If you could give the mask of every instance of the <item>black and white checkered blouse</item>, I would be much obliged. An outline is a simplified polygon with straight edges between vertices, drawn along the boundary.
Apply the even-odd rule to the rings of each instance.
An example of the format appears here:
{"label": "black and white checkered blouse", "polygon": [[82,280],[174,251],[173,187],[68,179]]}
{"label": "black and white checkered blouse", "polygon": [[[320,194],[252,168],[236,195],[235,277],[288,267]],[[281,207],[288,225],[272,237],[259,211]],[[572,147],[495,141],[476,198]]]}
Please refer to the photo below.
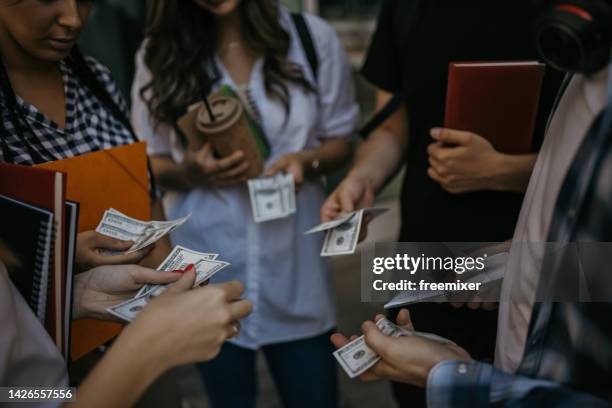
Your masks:
{"label": "black and white checkered blouse", "polygon": [[[130,130],[120,120],[113,116],[112,111],[101,102],[82,82],[75,74],[67,62],[63,61],[59,64],[61,70],[64,84],[66,107],[66,127],[61,128],[35,107],[17,96],[17,101],[30,128],[25,132],[27,141],[31,149],[38,153],[42,161],[53,161],[135,142],[135,139]],[[1,117],[3,121],[5,132],[1,135],[13,156],[12,161],[17,164],[36,164],[23,141],[23,137],[19,137],[10,118],[5,94],[0,92]],[[87,56],[86,60],[93,72],[115,102],[127,118],[128,112],[127,105],[122,97],[116,84],[111,77],[109,70],[92,58]],[[0,148],[0,161],[7,161],[3,154]]]}

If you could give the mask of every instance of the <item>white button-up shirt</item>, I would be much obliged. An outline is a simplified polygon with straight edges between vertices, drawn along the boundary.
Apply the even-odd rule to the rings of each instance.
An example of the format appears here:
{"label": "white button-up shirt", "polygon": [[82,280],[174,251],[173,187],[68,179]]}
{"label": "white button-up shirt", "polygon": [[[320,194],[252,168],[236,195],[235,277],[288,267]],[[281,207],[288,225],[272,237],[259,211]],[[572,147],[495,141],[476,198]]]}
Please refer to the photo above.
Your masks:
{"label": "white button-up shirt", "polygon": [[[213,283],[237,279],[246,285],[245,297],[254,303],[253,313],[242,322],[241,335],[233,343],[253,350],[264,345],[301,339],[319,335],[333,328],[336,324],[332,279],[328,264],[320,255],[323,236],[305,236],[303,232],[319,223],[319,211],[325,197],[323,182],[318,179],[306,181],[297,195],[297,213],[287,218],[259,224],[254,223],[246,184],[221,189],[199,188],[185,194],[172,193],[165,212],[170,219],[192,214],[190,220],[172,234],[173,242],[199,251],[220,253],[219,258],[231,262],[231,266],[213,278]],[[288,120],[282,103],[265,93],[262,60],[257,61],[252,71],[249,86],[253,101],[263,120],[262,126],[271,146],[271,155],[266,164],[270,165],[287,153],[316,148],[322,139],[334,137],[350,137],[360,114],[355,99],[350,63],[334,30],[317,16],[305,15],[319,59],[318,94],[306,91],[298,85],[288,84],[291,108]],[[132,117],[137,134],[148,143],[149,155],[170,155],[178,163],[183,157],[183,147],[171,126],[155,123],[140,95],[140,88],[150,80],[151,75],[144,63],[142,49],[137,57],[137,71],[133,91]],[[300,65],[306,78],[316,83],[296,30],[287,11],[281,8],[280,22],[292,36],[288,59]],[[222,78],[218,86],[225,84],[237,88],[221,62],[216,59]],[[191,311],[205,315],[207,311]]]}

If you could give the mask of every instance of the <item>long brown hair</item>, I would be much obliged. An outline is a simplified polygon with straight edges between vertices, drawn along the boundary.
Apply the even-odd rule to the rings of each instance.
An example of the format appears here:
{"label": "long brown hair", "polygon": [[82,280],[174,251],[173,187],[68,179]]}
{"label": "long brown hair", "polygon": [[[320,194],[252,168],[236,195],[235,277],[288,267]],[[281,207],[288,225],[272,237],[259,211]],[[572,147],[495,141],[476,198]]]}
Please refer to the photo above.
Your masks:
{"label": "long brown hair", "polygon": [[[214,63],[214,57],[217,51],[217,42],[214,16],[192,0],[149,0],[147,36],[144,60],[152,75],[152,80],[141,89],[140,94],[146,102],[155,119],[160,122],[173,123],[186,111],[187,107],[209,93],[213,84],[220,80],[220,74]],[[298,84],[308,91],[314,92],[315,88],[305,77],[300,66],[288,60],[287,56],[291,42],[290,34],[279,23],[279,7],[276,0],[242,0],[239,6],[239,10],[245,43],[249,50],[264,58],[263,72],[266,92],[281,101],[288,114],[290,107],[287,82]]]}

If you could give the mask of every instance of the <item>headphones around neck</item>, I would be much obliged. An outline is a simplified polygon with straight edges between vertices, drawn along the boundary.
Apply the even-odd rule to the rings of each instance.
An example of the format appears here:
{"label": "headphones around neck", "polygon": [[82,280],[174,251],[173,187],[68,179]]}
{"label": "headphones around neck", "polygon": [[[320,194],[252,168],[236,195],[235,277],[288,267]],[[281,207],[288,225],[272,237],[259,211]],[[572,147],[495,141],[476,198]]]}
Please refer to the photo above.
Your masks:
{"label": "headphones around neck", "polygon": [[537,20],[536,25],[536,41],[539,53],[548,64],[559,70],[572,73],[583,73],[589,75],[595,73],[608,65],[610,61],[612,45],[612,0],[553,0]]}

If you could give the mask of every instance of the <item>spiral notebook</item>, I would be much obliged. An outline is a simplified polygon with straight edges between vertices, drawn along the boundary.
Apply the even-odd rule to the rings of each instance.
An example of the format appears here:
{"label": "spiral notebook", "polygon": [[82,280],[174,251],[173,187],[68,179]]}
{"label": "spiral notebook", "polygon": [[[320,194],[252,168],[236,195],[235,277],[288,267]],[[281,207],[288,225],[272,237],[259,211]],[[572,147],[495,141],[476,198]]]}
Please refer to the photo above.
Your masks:
{"label": "spiral notebook", "polygon": [[2,216],[2,228],[0,228],[0,238],[14,254],[20,263],[10,274],[14,284],[42,324],[45,324],[51,260],[53,255],[54,234],[53,227],[54,214],[50,211],[0,194],[0,212]]}

